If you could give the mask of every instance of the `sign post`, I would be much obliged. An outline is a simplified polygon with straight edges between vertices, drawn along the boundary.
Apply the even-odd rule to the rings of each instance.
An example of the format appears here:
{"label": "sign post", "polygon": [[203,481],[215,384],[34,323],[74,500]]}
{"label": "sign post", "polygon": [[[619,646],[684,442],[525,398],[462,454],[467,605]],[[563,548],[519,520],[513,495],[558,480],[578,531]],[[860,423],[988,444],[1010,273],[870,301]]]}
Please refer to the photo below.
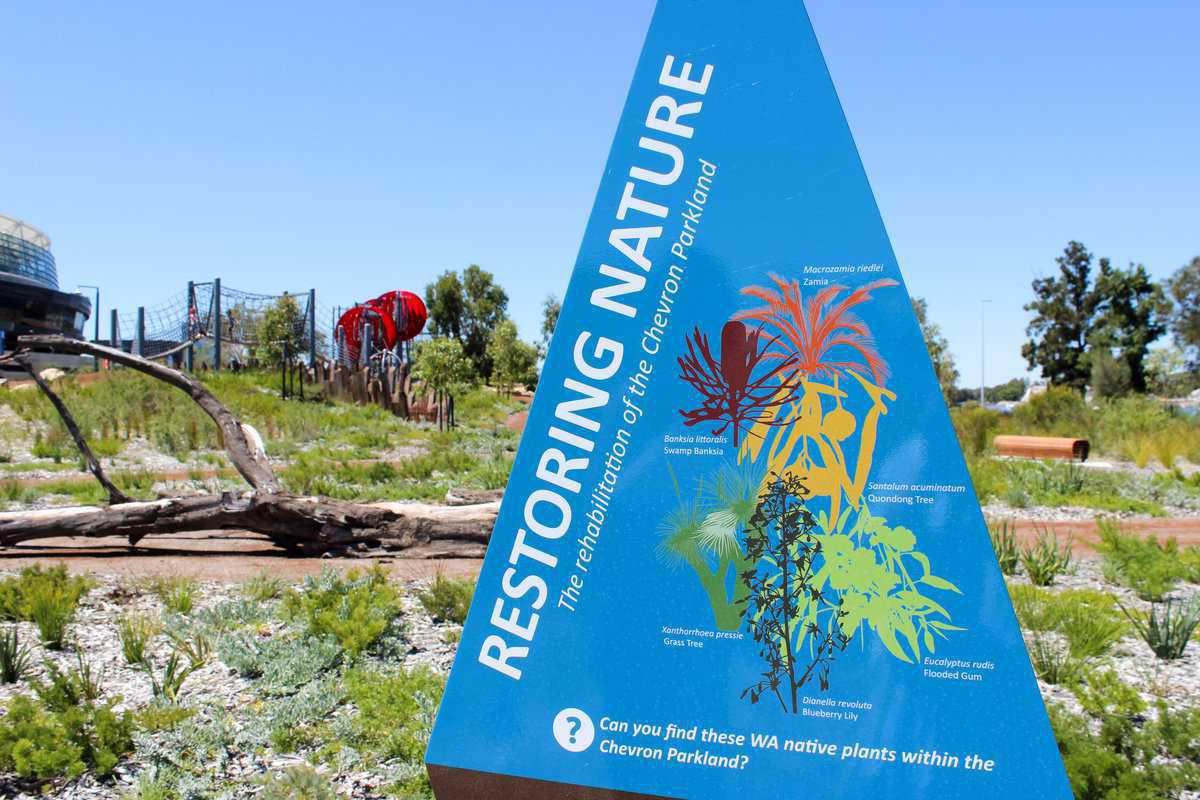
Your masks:
{"label": "sign post", "polygon": [[426,756],[437,798],[770,798],[1070,798],[1071,794],[1000,570],[889,240],[806,12],[799,1],[660,0],[590,219]]}

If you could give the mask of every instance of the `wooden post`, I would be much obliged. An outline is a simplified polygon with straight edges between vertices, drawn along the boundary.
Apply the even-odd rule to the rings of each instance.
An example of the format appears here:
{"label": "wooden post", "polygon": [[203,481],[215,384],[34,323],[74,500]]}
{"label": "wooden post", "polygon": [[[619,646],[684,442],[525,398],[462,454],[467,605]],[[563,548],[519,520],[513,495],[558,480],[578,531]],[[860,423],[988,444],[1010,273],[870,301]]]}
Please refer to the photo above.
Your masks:
{"label": "wooden post", "polygon": [[309,338],[309,365],[315,368],[317,357],[316,328],[316,297],[315,288],[309,290],[308,308]]}
{"label": "wooden post", "polygon": [[146,357],[145,348],[145,307],[138,307],[137,312],[136,333],[135,354],[142,357]]}
{"label": "wooden post", "polygon": [[219,372],[221,367],[222,321],[221,296],[221,283],[220,278],[215,278],[213,285],[212,312],[213,316],[212,323],[214,342],[214,360],[213,367],[214,371]]}
{"label": "wooden post", "polygon": [[[190,343],[187,348],[186,353],[186,370],[191,373],[194,369],[194,337],[197,331],[193,330],[192,318],[191,314],[196,305],[195,298],[195,290],[193,281],[188,281],[187,288],[187,321],[185,325],[186,336]],[[198,309],[196,309],[197,315],[198,322]]]}

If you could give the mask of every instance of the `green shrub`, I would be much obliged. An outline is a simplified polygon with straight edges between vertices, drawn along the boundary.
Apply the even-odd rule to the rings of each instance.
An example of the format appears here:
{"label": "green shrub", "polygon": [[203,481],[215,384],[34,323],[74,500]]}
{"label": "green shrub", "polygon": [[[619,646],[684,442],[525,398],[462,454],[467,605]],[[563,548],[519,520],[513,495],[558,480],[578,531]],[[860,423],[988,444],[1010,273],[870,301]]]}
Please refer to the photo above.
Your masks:
{"label": "green shrub", "polygon": [[1083,662],[1071,654],[1069,646],[1064,637],[1055,633],[1033,632],[1028,637],[1028,651],[1035,673],[1040,680],[1052,685],[1070,685],[1080,677],[1084,668]]}
{"label": "green shrub", "polygon": [[316,637],[333,636],[351,658],[355,659],[382,640],[392,629],[402,610],[400,596],[381,569],[374,568],[364,573],[354,569],[344,576],[332,570],[325,569],[319,578],[307,578],[300,590],[291,590],[283,597],[282,612],[286,618],[302,622],[308,634]]}
{"label": "green shrub", "polygon": [[101,705],[86,703],[53,710],[25,695],[18,695],[9,702],[6,715],[0,719],[0,770],[28,778],[48,779],[61,776],[77,777],[89,769],[101,777],[110,774],[122,756],[132,750],[133,718],[130,712],[115,713],[111,701]]}
{"label": "green shrub", "polygon": [[65,645],[67,627],[74,616],[77,600],[66,587],[50,586],[40,586],[34,590],[28,600],[28,614],[37,627],[42,644],[50,650],[62,650]]}
{"label": "green shrub", "polygon": [[45,667],[49,683],[34,681],[33,688],[38,697],[52,712],[63,712],[82,705],[92,705],[101,699],[104,670],[94,671],[89,661],[85,662],[81,654],[77,654],[77,666],[65,673],[52,661],[45,661]]}
{"label": "green shrub", "polygon": [[265,638],[254,633],[232,632],[221,635],[217,646],[222,662],[245,678],[255,680],[257,691],[267,695],[285,695],[293,693],[300,687],[316,679],[335,667],[342,657],[341,643],[332,637],[292,636],[282,634]]}
{"label": "green shrub", "polygon": [[1101,540],[1097,548],[1102,557],[1102,568],[1105,578],[1111,582],[1131,588],[1141,599],[1152,601],[1161,599],[1175,588],[1179,580],[1187,574],[1187,567],[1180,557],[1176,540],[1170,539],[1164,544],[1160,544],[1154,534],[1144,539],[1125,533],[1117,526],[1107,521],[1099,521],[1099,531]]}
{"label": "green shrub", "polygon": [[989,534],[998,563],[1002,573],[1007,576],[1015,575],[1019,564],[1020,556],[1015,536],[1015,525],[1009,520],[1003,520],[996,523],[992,523],[988,525]]}
{"label": "green shrub", "polygon": [[1053,728],[1075,797],[1084,800],[1160,800],[1178,797],[1182,791],[1200,789],[1200,772],[1197,768],[1197,753],[1200,749],[1200,712],[1195,709],[1171,710],[1163,701],[1156,704],[1156,720],[1148,721],[1146,706],[1137,692],[1121,684],[1112,671],[1103,673],[1089,672],[1084,681],[1072,687],[1087,715],[1074,714],[1055,704],[1048,707]]}
{"label": "green shrub", "polygon": [[185,681],[199,666],[193,662],[186,663],[179,652],[173,650],[161,672],[156,672],[152,661],[147,658],[138,665],[147,675],[151,681],[152,693],[154,698],[159,701],[173,704],[177,702],[179,693]]}
{"label": "green shrub", "polygon": [[418,598],[425,610],[436,621],[446,621],[464,624],[476,586],[473,580],[446,578],[440,571],[428,589],[419,593]]}
{"label": "green shrub", "polygon": [[33,621],[30,605],[34,596],[44,594],[48,589],[70,598],[72,609],[94,584],[86,577],[69,575],[65,565],[61,563],[48,568],[38,565],[23,568],[18,575],[0,579],[0,619],[11,621]]}
{"label": "green shrub", "polygon": [[330,782],[329,778],[319,773],[309,765],[296,765],[287,768],[281,773],[271,775],[263,781],[263,788],[259,797],[263,800],[336,800],[337,796]]}
{"label": "green shrub", "polygon": [[981,407],[977,404],[968,404],[950,409],[950,416],[960,445],[965,457],[969,460],[981,457],[990,450],[993,438],[999,430],[1004,419],[1004,415],[997,411]]}
{"label": "green shrub", "polygon": [[7,684],[18,682],[28,676],[32,670],[32,656],[27,646],[19,640],[18,631],[16,625],[9,625],[0,636],[0,682]]}
{"label": "green shrub", "polygon": [[1141,614],[1121,607],[1138,633],[1159,658],[1166,660],[1178,659],[1182,657],[1193,634],[1200,625],[1200,596],[1195,596],[1189,601],[1170,599],[1152,604],[1148,614]]}
{"label": "green shrub", "polygon": [[1039,531],[1033,544],[1022,547],[1020,551],[1020,562],[1031,582],[1037,586],[1047,586],[1052,584],[1057,576],[1064,573],[1070,568],[1072,560],[1072,540],[1070,539],[1061,547],[1054,532],[1044,528]]}
{"label": "green shrub", "polygon": [[146,648],[149,643],[161,630],[161,624],[156,618],[143,614],[123,614],[118,623],[118,635],[121,645],[122,654],[127,664],[134,665],[144,661],[146,657]]}
{"label": "green shrub", "polygon": [[1065,387],[1050,387],[1045,392],[1035,395],[1014,410],[1011,420],[1013,426],[1020,434],[1033,435],[1076,437],[1088,437],[1094,425],[1094,415],[1079,392]]}
{"label": "green shrub", "polygon": [[[445,686],[445,679],[428,668],[419,668],[386,674],[352,669],[346,676],[347,694],[358,710],[353,719],[354,742],[358,748],[381,760],[396,759],[419,766],[428,742],[433,720]],[[397,788],[423,796],[429,789],[424,769],[412,771],[411,777]]]}
{"label": "green shrub", "polygon": [[282,580],[271,577],[265,573],[256,576],[245,582],[242,587],[242,595],[251,601],[263,602],[279,598],[285,590],[285,585]]}
{"label": "green shrub", "polygon": [[191,579],[179,577],[171,578],[158,578],[151,581],[150,586],[152,593],[156,595],[168,611],[183,615],[190,614],[194,608],[197,592],[196,583]]}

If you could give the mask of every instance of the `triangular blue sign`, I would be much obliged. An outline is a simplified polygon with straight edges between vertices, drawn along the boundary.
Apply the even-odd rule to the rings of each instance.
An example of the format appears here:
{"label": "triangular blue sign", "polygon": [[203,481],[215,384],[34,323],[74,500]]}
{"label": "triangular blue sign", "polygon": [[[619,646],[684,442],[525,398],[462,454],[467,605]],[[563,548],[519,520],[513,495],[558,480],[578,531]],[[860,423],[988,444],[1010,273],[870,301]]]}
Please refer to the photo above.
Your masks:
{"label": "triangular blue sign", "polygon": [[889,241],[819,47],[800,0],[660,0],[634,79],[500,513],[426,758],[439,800],[474,798],[823,798],[1069,798],[1071,794],[1000,572]]}

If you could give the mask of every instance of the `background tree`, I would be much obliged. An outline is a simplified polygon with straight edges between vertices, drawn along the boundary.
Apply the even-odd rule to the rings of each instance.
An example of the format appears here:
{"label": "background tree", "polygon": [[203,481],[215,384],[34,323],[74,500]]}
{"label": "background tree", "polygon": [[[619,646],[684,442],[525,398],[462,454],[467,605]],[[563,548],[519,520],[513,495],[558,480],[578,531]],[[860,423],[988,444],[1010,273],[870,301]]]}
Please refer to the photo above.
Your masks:
{"label": "background tree", "polygon": [[911,298],[912,307],[923,337],[938,381],[944,397],[948,403],[952,403],[955,397],[955,390],[959,376],[948,342],[941,332],[940,326],[929,320],[927,300],[915,296]]}
{"label": "background tree", "polygon": [[1090,378],[1090,364],[1087,358],[1088,342],[1098,301],[1091,279],[1093,255],[1080,243],[1072,240],[1056,260],[1059,268],[1059,276],[1034,279],[1032,286],[1036,298],[1023,308],[1035,314],[1027,329],[1030,339],[1022,346],[1022,353],[1031,368],[1040,368],[1043,376],[1053,384],[1073,387],[1082,393]]}
{"label": "background tree", "polygon": [[551,338],[561,313],[561,303],[556,295],[550,294],[544,300],[542,306],[542,316],[540,348],[543,356],[547,353]]}
{"label": "background tree", "polygon": [[495,283],[494,276],[476,265],[471,265],[463,272],[463,283],[466,300],[466,312],[464,316],[463,343],[464,351],[474,364],[477,374],[486,379],[491,377],[492,365],[487,353],[487,346],[493,330],[506,319],[508,297],[504,289]]}
{"label": "background tree", "polygon": [[478,375],[486,380],[491,377],[492,365],[487,353],[487,347],[492,332],[506,317],[508,297],[503,288],[496,284],[492,274],[476,265],[469,265],[460,276],[453,271],[447,271],[426,288],[426,301],[432,333],[436,336],[449,336],[458,340]]}
{"label": "background tree", "polygon": [[[1171,305],[1160,285],[1153,281],[1143,265],[1132,265],[1127,269],[1113,268],[1102,258],[1100,272],[1095,282],[1096,313],[1089,336],[1089,346],[1100,354],[1092,364],[1093,374],[1098,363],[1103,371],[1107,369],[1104,354],[1108,354],[1124,364],[1119,373],[1128,375],[1128,389],[1138,393],[1145,393],[1147,389],[1146,360],[1150,344],[1158,339],[1167,331]],[[1111,369],[1108,375],[1115,376]]]}
{"label": "background tree", "polygon": [[536,386],[538,352],[535,347],[519,339],[515,323],[507,319],[499,324],[492,333],[487,349],[488,356],[493,366],[492,377],[497,387],[505,394],[511,393],[514,384],[521,383],[529,387]]}
{"label": "background tree", "polygon": [[1192,261],[1175,272],[1168,282],[1169,292],[1176,305],[1171,321],[1171,329],[1176,345],[1185,352],[1191,371],[1200,373],[1200,256],[1196,256]]}
{"label": "background tree", "polygon": [[413,377],[434,393],[439,429],[454,426],[454,397],[475,383],[475,374],[460,342],[454,338],[443,336],[422,341],[417,346],[414,358]]}
{"label": "background tree", "polygon": [[296,300],[290,295],[284,294],[270,307],[264,313],[255,330],[255,356],[262,366],[277,368],[283,363],[285,343],[292,359],[306,351],[307,345],[305,315]]}
{"label": "background tree", "polygon": [[461,343],[466,302],[465,294],[457,272],[449,269],[425,288],[425,302],[428,313],[428,322],[430,333],[436,337],[453,337]]}
{"label": "background tree", "polygon": [[1132,385],[1131,371],[1128,362],[1114,356],[1109,349],[1102,347],[1095,347],[1090,354],[1091,374],[1090,385],[1095,399],[1110,399],[1124,396],[1130,393]]}

